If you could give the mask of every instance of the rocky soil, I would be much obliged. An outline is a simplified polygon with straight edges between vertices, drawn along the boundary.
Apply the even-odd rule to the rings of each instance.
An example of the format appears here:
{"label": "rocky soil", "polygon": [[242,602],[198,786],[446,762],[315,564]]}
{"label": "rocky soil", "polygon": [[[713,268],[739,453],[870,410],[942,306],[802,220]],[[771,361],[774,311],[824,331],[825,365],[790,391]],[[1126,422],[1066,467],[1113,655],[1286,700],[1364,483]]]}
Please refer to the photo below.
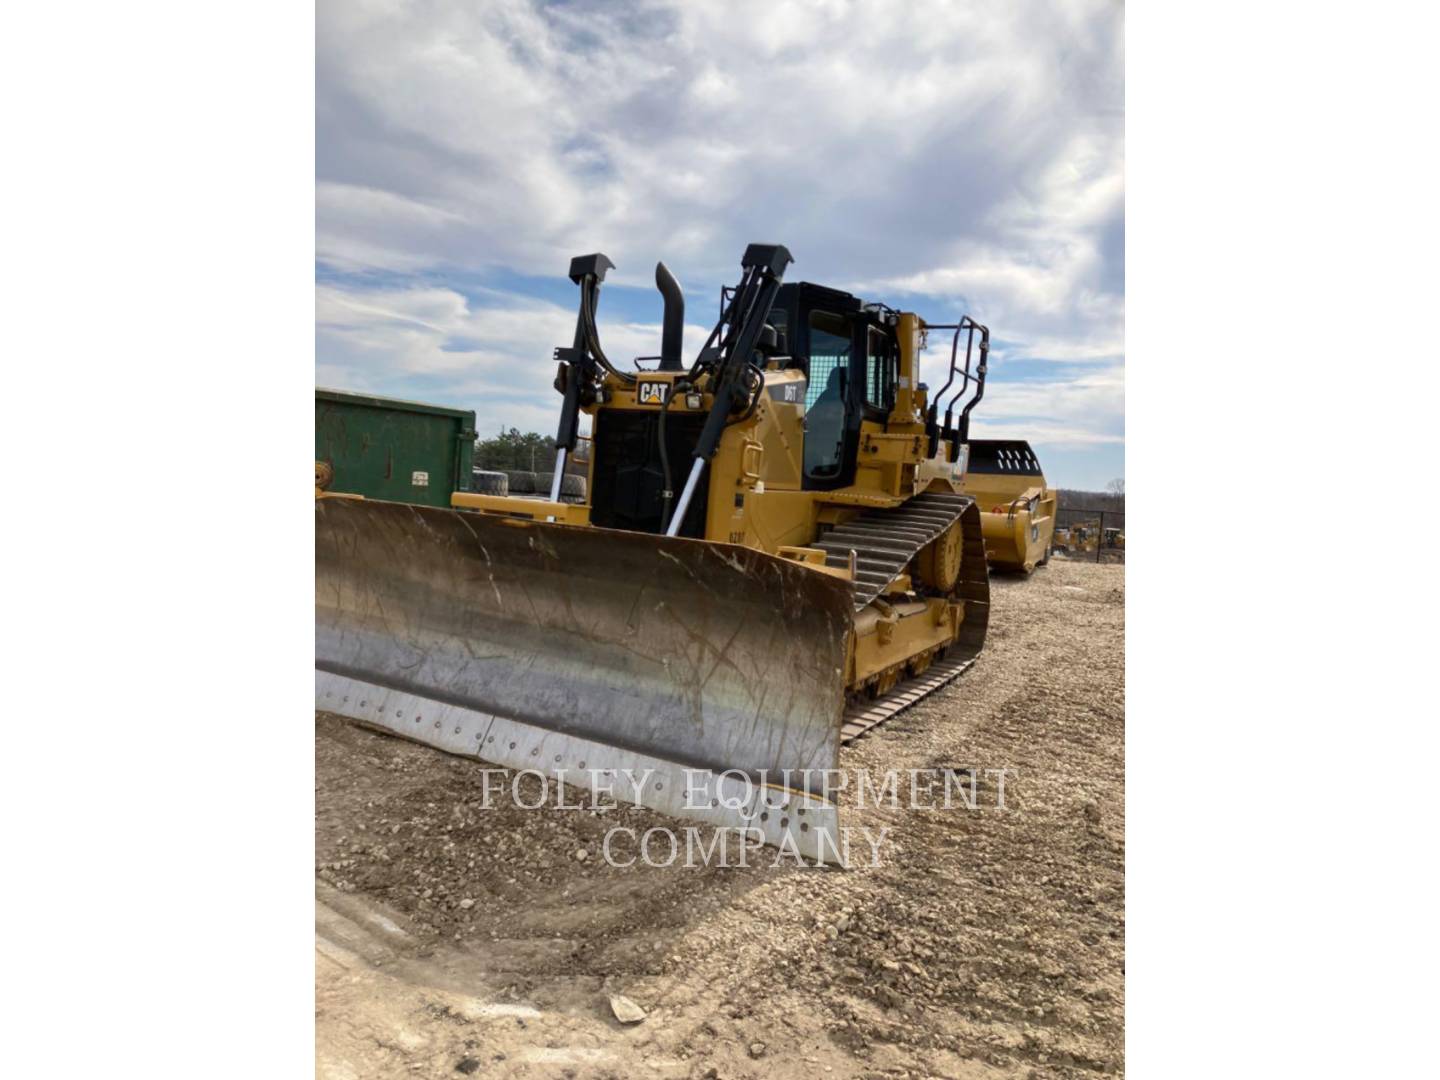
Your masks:
{"label": "rocky soil", "polygon": [[[675,824],[647,811],[561,809],[519,809],[507,789],[493,792],[487,809],[475,763],[317,715],[317,1064],[320,1077],[432,1076],[621,1077],[1085,1077],[1123,1072],[1124,917],[1123,566],[1054,560],[1027,579],[995,578],[990,640],[980,662],[957,682],[842,751],[842,767],[879,777],[888,769],[940,770],[953,784],[950,808],[902,783],[901,805],[850,806],[846,824],[886,832],[876,864],[840,869],[775,865],[773,848],[747,852],[747,867],[686,866],[608,865],[602,853],[608,830]],[[621,1024],[610,1002],[618,994],[641,1008],[645,1019]],[[538,801],[539,785],[523,778],[520,800]]]}

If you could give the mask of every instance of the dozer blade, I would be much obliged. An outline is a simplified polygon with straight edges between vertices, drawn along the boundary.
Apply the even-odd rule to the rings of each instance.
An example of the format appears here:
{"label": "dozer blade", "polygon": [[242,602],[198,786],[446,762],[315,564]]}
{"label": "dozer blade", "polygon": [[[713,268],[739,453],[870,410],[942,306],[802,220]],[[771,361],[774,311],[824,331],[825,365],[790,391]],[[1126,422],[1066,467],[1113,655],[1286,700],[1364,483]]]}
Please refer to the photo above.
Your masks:
{"label": "dozer blade", "polygon": [[807,858],[827,859],[839,832],[835,805],[822,797],[819,771],[837,768],[851,599],[849,582],[744,547],[373,501],[322,499],[316,503],[316,639],[317,707],[450,751],[515,769],[529,769],[681,818],[684,824],[745,828],[772,845],[788,841]]}

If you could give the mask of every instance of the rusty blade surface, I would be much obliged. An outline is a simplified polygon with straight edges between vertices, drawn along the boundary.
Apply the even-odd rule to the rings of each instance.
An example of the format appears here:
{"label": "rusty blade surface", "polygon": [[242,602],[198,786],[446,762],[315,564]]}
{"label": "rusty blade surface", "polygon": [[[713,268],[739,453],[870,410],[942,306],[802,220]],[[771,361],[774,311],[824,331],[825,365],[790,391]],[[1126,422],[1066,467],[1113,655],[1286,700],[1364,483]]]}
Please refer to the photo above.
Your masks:
{"label": "rusty blade surface", "polygon": [[[751,549],[731,545],[500,518],[458,511],[372,501],[321,499],[316,504],[316,670],[355,686],[371,686],[482,716],[716,773],[733,768],[774,783],[783,771],[836,768],[843,706],[843,671],[852,609],[849,584]],[[357,705],[329,703],[322,707],[368,721]],[[491,761],[505,758],[483,745],[472,752]],[[428,742],[429,710],[426,723],[410,736]]]}

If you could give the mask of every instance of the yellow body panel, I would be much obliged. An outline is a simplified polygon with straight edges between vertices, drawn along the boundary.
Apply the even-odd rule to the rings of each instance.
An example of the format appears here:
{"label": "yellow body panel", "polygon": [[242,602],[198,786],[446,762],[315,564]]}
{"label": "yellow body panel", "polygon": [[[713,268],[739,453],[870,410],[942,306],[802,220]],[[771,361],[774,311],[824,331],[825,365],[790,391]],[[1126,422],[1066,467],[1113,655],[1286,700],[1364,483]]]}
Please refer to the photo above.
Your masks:
{"label": "yellow body panel", "polygon": [[451,507],[485,513],[543,521],[551,519],[562,524],[579,525],[588,525],[590,509],[587,504],[558,503],[536,497],[487,495],[468,492],[456,492],[451,495]]}
{"label": "yellow body panel", "polygon": [[876,690],[883,694],[897,680],[922,672],[934,653],[954,640],[964,616],[964,603],[933,599],[893,604],[873,603],[859,614],[847,671],[847,686],[856,687],[877,683]]}
{"label": "yellow body panel", "polygon": [[1046,559],[1054,534],[1057,499],[1055,491],[1035,482],[1033,477],[970,473],[966,474],[962,490],[976,499],[980,509],[987,556],[993,568],[1029,572]]}

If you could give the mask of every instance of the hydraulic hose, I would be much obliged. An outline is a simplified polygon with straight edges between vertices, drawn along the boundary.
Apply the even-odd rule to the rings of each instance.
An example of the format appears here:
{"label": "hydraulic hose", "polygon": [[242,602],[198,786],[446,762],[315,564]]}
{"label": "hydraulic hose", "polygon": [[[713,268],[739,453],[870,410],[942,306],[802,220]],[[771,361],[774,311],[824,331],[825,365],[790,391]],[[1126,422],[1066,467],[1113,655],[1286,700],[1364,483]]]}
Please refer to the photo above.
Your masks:
{"label": "hydraulic hose", "polygon": [[610,374],[628,385],[636,381],[635,375],[618,369],[611,363],[601,347],[596,323],[595,306],[595,299],[598,292],[598,282],[594,275],[587,274],[582,285],[581,308],[587,347],[598,363]]}
{"label": "hydraulic hose", "polygon": [[749,367],[745,378],[753,380],[749,400],[745,409],[733,422],[739,423],[749,419],[753,414],[758,406],[764,390],[764,375],[758,368]]}

